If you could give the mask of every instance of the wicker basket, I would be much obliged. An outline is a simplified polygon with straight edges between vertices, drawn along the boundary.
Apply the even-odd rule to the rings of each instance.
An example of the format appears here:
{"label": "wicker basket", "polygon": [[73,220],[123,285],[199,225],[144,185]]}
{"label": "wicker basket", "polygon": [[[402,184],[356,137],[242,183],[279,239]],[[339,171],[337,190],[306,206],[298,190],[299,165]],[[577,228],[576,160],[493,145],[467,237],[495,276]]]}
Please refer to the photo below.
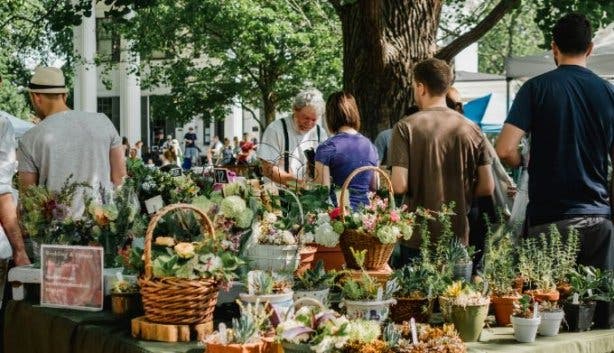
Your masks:
{"label": "wicker basket", "polygon": [[[348,268],[353,269],[360,269],[354,258],[350,249],[351,248],[357,251],[367,250],[364,266],[368,270],[381,270],[388,262],[396,244],[382,244],[376,236],[352,229],[346,229],[341,236],[339,245],[343,253]],[[389,207],[393,208],[395,204],[393,190],[391,181],[387,175],[382,169],[372,166],[365,166],[356,169],[347,177],[341,189],[341,193],[339,203],[339,207],[344,218],[346,215],[345,195],[352,179],[358,174],[367,171],[374,171],[378,172],[387,185],[389,192]]]}
{"label": "wicker basket", "polygon": [[218,281],[207,278],[202,278],[193,280],[173,277],[154,278],[152,274],[151,246],[154,229],[163,216],[172,211],[182,209],[192,210],[201,217],[201,225],[212,237],[214,233],[213,225],[205,213],[196,207],[188,204],[174,204],[165,207],[158,211],[152,218],[148,226],[145,237],[144,253],[145,273],[139,280],[139,285],[146,317],[149,321],[166,324],[199,324],[212,322],[218,295]]}
{"label": "wicker basket", "polygon": [[427,298],[419,298],[415,299],[411,298],[396,298],[397,302],[396,304],[391,306],[390,312],[390,316],[393,322],[397,323],[401,323],[405,321],[409,321],[413,317],[418,323],[428,323],[429,318],[432,310],[431,301]]}

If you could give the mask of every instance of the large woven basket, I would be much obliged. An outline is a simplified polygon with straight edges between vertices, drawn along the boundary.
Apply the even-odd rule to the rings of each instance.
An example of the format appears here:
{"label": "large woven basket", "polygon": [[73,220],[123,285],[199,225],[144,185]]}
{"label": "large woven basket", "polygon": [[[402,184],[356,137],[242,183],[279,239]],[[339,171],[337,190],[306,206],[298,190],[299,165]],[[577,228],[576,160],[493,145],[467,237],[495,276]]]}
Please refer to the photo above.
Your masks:
{"label": "large woven basket", "polygon": [[404,321],[408,321],[413,318],[420,323],[428,323],[428,322],[432,309],[431,301],[427,298],[416,299],[410,298],[396,298],[397,302],[391,306],[390,312],[390,316],[393,322],[398,323],[403,323]]}
{"label": "large woven basket", "polygon": [[193,211],[200,216],[200,224],[210,236],[214,235],[213,225],[205,213],[196,207],[188,204],[173,204],[160,209],[152,218],[146,232],[144,250],[145,273],[139,280],[140,289],[146,317],[149,321],[166,324],[200,324],[213,322],[213,315],[218,295],[218,281],[207,278],[202,278],[193,280],[173,277],[157,278],[153,277],[152,270],[151,248],[154,229],[162,217],[172,211],[184,209]]}
{"label": "large woven basket", "polygon": [[[367,250],[364,266],[368,270],[381,270],[388,262],[396,244],[383,244],[374,236],[363,231],[359,231],[352,229],[346,229],[341,236],[339,245],[343,253],[348,268],[355,269],[360,269],[354,258],[350,249],[351,248],[357,251]],[[394,208],[395,206],[393,190],[391,181],[387,174],[380,168],[372,166],[365,166],[356,169],[347,177],[341,189],[339,205],[343,218],[347,213],[345,202],[346,198],[345,195],[352,179],[358,174],[367,171],[374,171],[378,172],[387,185],[389,193],[389,207]]]}

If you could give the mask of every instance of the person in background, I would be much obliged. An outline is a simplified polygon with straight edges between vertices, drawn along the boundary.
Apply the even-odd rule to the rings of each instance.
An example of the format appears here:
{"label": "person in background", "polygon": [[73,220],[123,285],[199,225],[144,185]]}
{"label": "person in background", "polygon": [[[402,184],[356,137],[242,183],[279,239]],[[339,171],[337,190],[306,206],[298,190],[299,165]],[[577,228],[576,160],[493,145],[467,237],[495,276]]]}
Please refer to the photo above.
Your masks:
{"label": "person in background", "polygon": [[221,153],[221,159],[219,163],[219,164],[223,166],[227,165],[234,164],[235,159],[234,156],[233,147],[230,142],[229,138],[225,138]]}
{"label": "person in background", "polygon": [[[28,88],[30,100],[35,111],[42,121],[23,135],[19,141],[17,153],[20,188],[24,190],[30,186],[36,184],[46,187],[51,191],[59,191],[71,175],[74,182],[90,184],[95,190],[113,191],[114,187],[121,185],[126,174],[125,152],[118,134],[111,121],[103,114],[70,110],[66,104],[67,90],[62,70],[50,67],[40,67],[35,70]],[[85,208],[83,196],[73,199],[72,215],[78,216],[82,214]]]}
{"label": "person in background", "polygon": [[251,141],[247,141],[242,143],[241,147],[241,151],[237,156],[237,164],[242,165],[250,164],[254,161],[255,155],[254,146],[252,142]]}
{"label": "person in background", "polygon": [[246,132],[244,133],[243,133],[241,141],[239,143],[240,147],[242,147],[244,143],[249,142],[250,142],[249,135],[250,134]]}
{"label": "person in background", "polygon": [[198,157],[199,153],[196,144],[197,136],[192,126],[190,126],[187,133],[184,136],[184,141],[185,153],[184,158],[190,160],[190,165],[195,162]]}
{"label": "person in background", "polygon": [[[394,126],[389,155],[392,168],[391,178],[395,193],[403,194],[409,211],[414,211],[419,207],[439,211],[443,206],[455,202],[455,215],[451,217],[452,229],[461,242],[467,246],[469,239],[468,214],[474,197],[493,195],[494,183],[490,166],[491,161],[486,145],[484,136],[476,125],[446,105],[446,94],[452,81],[452,71],[444,61],[437,59],[427,59],[414,66],[412,85],[415,99],[420,111],[402,119]],[[413,237],[407,242],[402,243],[399,267],[405,264],[413,257],[417,256],[421,237]],[[436,242],[441,233],[441,226],[436,222],[429,222],[432,241]]]}
{"label": "person in background", "polygon": [[233,153],[235,156],[239,154],[241,152],[241,148],[240,144],[241,144],[238,137],[236,135],[233,139]]}
{"label": "person in background", "polygon": [[122,145],[124,149],[125,158],[126,157],[128,157],[129,153],[131,147],[129,142],[127,138],[128,137],[124,137],[126,136],[122,137]]}
{"label": "person in background", "polygon": [[[392,128],[381,131],[378,135],[377,134],[374,144],[377,150],[381,167],[388,168],[388,152],[393,129]],[[409,107],[404,116],[408,116],[417,112],[420,109],[414,105]]]}
{"label": "person in background", "polygon": [[496,144],[496,150],[500,158],[511,167],[525,165],[518,145],[525,134],[531,134],[530,159],[528,163],[529,181],[529,200],[525,225],[528,230],[527,236],[538,237],[553,225],[565,235],[572,226],[578,231],[581,247],[577,260],[579,264],[593,266],[606,270],[614,270],[614,227],[612,223],[612,204],[614,189],[608,181],[609,160],[614,158],[614,86],[587,68],[587,60],[593,49],[591,24],[583,14],[573,13],[559,18],[552,31],[552,52],[557,68],[527,81],[518,92]]}
{"label": "person in background", "polygon": [[219,141],[219,137],[217,136],[213,136],[207,152],[207,158],[209,165],[213,165],[220,157],[223,148],[223,144]]}
{"label": "person in background", "polygon": [[132,160],[136,160],[140,158],[138,158],[138,153],[137,149],[133,147],[133,148],[130,149],[128,159]]}
{"label": "person in background", "polygon": [[327,132],[318,124],[324,111],[324,102],[321,92],[313,88],[302,91],[295,96],[292,107],[293,112],[291,116],[276,120],[269,125],[263,134],[261,143],[257,149],[257,154],[262,163],[263,174],[271,181],[281,184],[287,184],[294,181],[301,182],[312,178],[309,172],[314,163],[313,159],[317,146],[327,138]]}
{"label": "person in background", "polygon": [[183,153],[181,149],[180,145],[177,139],[172,139],[171,141],[170,148],[173,152],[176,157],[176,162],[175,160],[176,165],[180,167],[182,166],[183,158]]}
{"label": "person in background", "polygon": [[[315,182],[330,187],[330,196],[334,206],[338,205],[335,191],[341,187],[346,179],[355,169],[365,166],[378,166],[378,155],[375,147],[370,140],[358,132],[360,128],[360,115],[355,99],[351,94],[344,92],[336,92],[329,97],[326,106],[326,124],[332,136],[317,147],[315,158]],[[349,198],[351,207],[355,210],[362,205],[368,205],[369,201],[367,194],[370,189],[375,191],[378,178],[371,170],[356,175],[349,184]]]}
{"label": "person in background", "polygon": [[137,151],[137,158],[139,159],[143,159],[143,142],[139,140],[139,141],[136,142],[134,147]]}
{"label": "person in background", "polygon": [[177,157],[173,151],[172,149],[165,149],[163,153],[161,160],[162,160],[162,165],[159,169],[164,172],[168,172],[172,169],[177,167]]}

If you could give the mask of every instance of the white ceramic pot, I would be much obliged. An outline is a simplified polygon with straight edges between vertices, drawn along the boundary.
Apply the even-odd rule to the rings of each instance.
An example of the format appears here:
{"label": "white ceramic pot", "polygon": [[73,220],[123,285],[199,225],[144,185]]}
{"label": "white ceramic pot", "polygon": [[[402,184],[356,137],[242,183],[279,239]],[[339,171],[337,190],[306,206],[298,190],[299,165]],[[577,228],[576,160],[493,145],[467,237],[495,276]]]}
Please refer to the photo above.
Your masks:
{"label": "white ceramic pot", "polygon": [[541,322],[538,329],[538,333],[542,336],[556,336],[559,332],[560,327],[562,320],[564,317],[564,312],[562,309],[557,311],[544,311],[540,312],[541,318]]}
{"label": "white ceramic pot", "polygon": [[390,309],[390,305],[396,304],[396,300],[392,299],[380,301],[352,301],[343,299],[339,305],[346,308],[346,315],[350,320],[355,319],[359,319],[372,320],[381,322],[385,321],[388,317]]}
{"label": "white ceramic pot", "polygon": [[300,261],[299,249],[298,245],[279,245],[257,244],[247,245],[245,251],[245,255],[249,268],[253,270],[257,270],[279,272],[292,272],[297,269]]}
{"label": "white ceramic pot", "polygon": [[[326,289],[309,291],[299,290],[294,291],[294,301],[303,298],[312,298],[317,300],[327,307],[328,303],[329,288],[324,288]],[[300,306],[296,308],[297,310]]]}
{"label": "white ceramic pot", "polygon": [[515,339],[519,342],[525,343],[529,343],[534,342],[536,337],[537,331],[541,321],[541,317],[533,318],[530,319],[511,316],[511,320],[514,331],[514,335]]}
{"label": "white ceramic pot", "polygon": [[251,295],[247,293],[240,293],[239,296],[240,300],[245,304],[255,304],[258,302],[261,304],[270,303],[273,308],[277,314],[279,318],[284,318],[289,309],[293,306],[293,293],[294,292],[290,291],[286,293],[265,295]]}

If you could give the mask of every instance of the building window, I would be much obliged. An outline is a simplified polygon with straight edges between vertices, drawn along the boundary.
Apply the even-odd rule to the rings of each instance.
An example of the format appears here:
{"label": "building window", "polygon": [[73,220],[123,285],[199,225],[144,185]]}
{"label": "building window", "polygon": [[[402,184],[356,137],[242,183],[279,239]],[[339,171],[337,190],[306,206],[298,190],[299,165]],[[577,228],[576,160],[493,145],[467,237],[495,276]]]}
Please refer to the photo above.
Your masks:
{"label": "building window", "polygon": [[118,132],[120,129],[120,112],[119,97],[99,97],[97,100],[97,111],[106,115],[110,119]]}
{"label": "building window", "polygon": [[96,46],[98,55],[102,61],[120,62],[120,36],[117,30],[113,26],[112,20],[109,18],[96,18]]}

